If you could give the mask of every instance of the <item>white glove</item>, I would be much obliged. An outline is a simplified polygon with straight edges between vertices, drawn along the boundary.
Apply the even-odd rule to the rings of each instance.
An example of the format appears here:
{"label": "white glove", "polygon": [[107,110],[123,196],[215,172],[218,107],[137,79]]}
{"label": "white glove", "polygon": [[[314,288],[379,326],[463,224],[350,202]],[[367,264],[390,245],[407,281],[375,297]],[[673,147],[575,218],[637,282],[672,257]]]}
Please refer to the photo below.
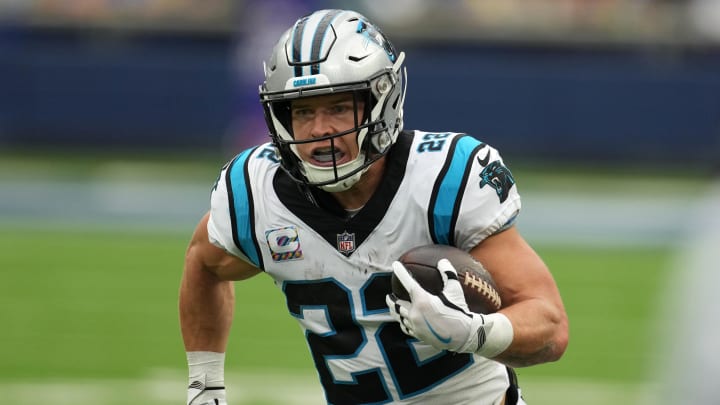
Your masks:
{"label": "white glove", "polygon": [[462,353],[476,353],[485,357],[493,357],[505,350],[512,342],[512,325],[505,315],[497,313],[487,315],[474,313],[469,310],[455,269],[447,259],[441,259],[436,267],[442,277],[444,288],[439,296],[433,295],[420,286],[400,262],[396,261],[392,264],[395,275],[409,293],[410,301],[402,300],[391,294],[386,297],[386,302],[394,319],[399,322],[403,332],[429,344],[438,349]]}
{"label": "white glove", "polygon": [[205,387],[201,388],[202,384],[198,382],[195,385],[191,384],[188,389],[188,394],[187,405],[227,405],[225,387]]}

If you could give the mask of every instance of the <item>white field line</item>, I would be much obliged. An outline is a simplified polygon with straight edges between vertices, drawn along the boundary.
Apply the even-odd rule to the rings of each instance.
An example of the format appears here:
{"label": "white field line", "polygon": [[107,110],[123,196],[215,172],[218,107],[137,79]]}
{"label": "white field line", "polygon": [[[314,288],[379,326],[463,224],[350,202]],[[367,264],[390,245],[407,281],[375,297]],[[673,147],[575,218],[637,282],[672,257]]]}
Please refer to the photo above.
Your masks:
{"label": "white field line", "polygon": [[[63,405],[126,405],[131,404],[154,405],[184,404],[186,377],[176,371],[157,373],[143,380],[72,380],[49,382],[17,382],[0,384],[3,402],[15,405],[35,405],[40,404]],[[618,404],[647,405],[655,403],[651,395],[655,390],[647,384],[629,384],[566,379],[535,379],[522,382],[524,397],[529,405],[599,405]],[[226,378],[230,405],[268,405],[272,404],[295,405],[315,405],[325,403],[316,375],[301,375],[284,372],[274,373],[228,374]]]}
{"label": "white field line", "polygon": [[653,373],[650,377],[657,380],[661,399],[657,405],[672,405],[680,403],[695,404],[717,404],[720,397],[720,345],[720,334],[718,288],[720,282],[720,180],[710,188],[696,209],[689,213],[687,220],[693,232],[681,243],[682,250],[676,259],[675,265],[661,298],[654,331],[659,338],[654,350],[664,354],[652,366]]}

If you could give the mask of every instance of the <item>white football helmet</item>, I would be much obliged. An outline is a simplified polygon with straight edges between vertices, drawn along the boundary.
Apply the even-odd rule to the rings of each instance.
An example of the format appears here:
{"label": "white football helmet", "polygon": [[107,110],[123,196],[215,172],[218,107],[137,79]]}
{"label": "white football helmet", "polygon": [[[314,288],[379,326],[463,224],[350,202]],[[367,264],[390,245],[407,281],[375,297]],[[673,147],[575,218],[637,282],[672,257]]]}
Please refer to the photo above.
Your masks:
{"label": "white football helmet", "polygon": [[[259,91],[271,137],[281,159],[281,166],[295,181],[331,192],[343,191],[352,187],[372,163],[386,154],[395,142],[403,126],[403,107],[405,92],[405,72],[402,68],[404,53],[398,54],[382,32],[358,12],[343,10],[321,10],[301,18],[285,32],[275,46],[271,56],[264,66],[265,80]],[[355,105],[362,101],[365,105],[364,111],[355,111],[355,129],[308,140],[298,141],[293,137],[290,109],[290,102],[299,98],[339,93],[352,92]],[[351,162],[324,167],[314,165],[302,160],[296,149],[296,144],[328,140],[336,138],[355,131],[360,154]]]}

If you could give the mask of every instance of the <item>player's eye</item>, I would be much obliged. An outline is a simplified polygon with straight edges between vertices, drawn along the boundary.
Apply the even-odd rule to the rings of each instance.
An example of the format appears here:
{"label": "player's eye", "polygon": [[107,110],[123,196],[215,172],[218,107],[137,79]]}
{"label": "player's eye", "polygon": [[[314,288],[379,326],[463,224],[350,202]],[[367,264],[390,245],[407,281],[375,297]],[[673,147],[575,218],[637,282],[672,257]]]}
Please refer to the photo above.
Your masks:
{"label": "player's eye", "polygon": [[347,105],[342,104],[338,104],[338,105],[333,106],[331,110],[332,112],[337,114],[339,113],[343,113],[347,111],[349,109]]}
{"label": "player's eye", "polygon": [[351,102],[344,102],[342,103],[334,104],[329,110],[330,113],[337,116],[338,115],[343,115],[348,114],[354,111],[353,103]]}
{"label": "player's eye", "polygon": [[293,108],[292,111],[292,118],[295,120],[308,120],[313,119],[315,112],[313,109],[307,108]]}

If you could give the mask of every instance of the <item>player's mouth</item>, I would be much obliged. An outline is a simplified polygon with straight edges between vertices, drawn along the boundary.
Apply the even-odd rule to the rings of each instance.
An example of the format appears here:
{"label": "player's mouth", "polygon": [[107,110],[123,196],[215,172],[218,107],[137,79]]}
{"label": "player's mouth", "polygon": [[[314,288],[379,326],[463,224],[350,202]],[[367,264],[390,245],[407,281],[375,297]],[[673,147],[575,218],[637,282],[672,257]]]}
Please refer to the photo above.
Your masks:
{"label": "player's mouth", "polygon": [[332,164],[339,165],[344,163],[349,159],[346,159],[346,154],[342,151],[337,148],[326,147],[328,148],[318,148],[312,151],[311,157],[313,164],[323,167],[329,167],[334,165]]}

